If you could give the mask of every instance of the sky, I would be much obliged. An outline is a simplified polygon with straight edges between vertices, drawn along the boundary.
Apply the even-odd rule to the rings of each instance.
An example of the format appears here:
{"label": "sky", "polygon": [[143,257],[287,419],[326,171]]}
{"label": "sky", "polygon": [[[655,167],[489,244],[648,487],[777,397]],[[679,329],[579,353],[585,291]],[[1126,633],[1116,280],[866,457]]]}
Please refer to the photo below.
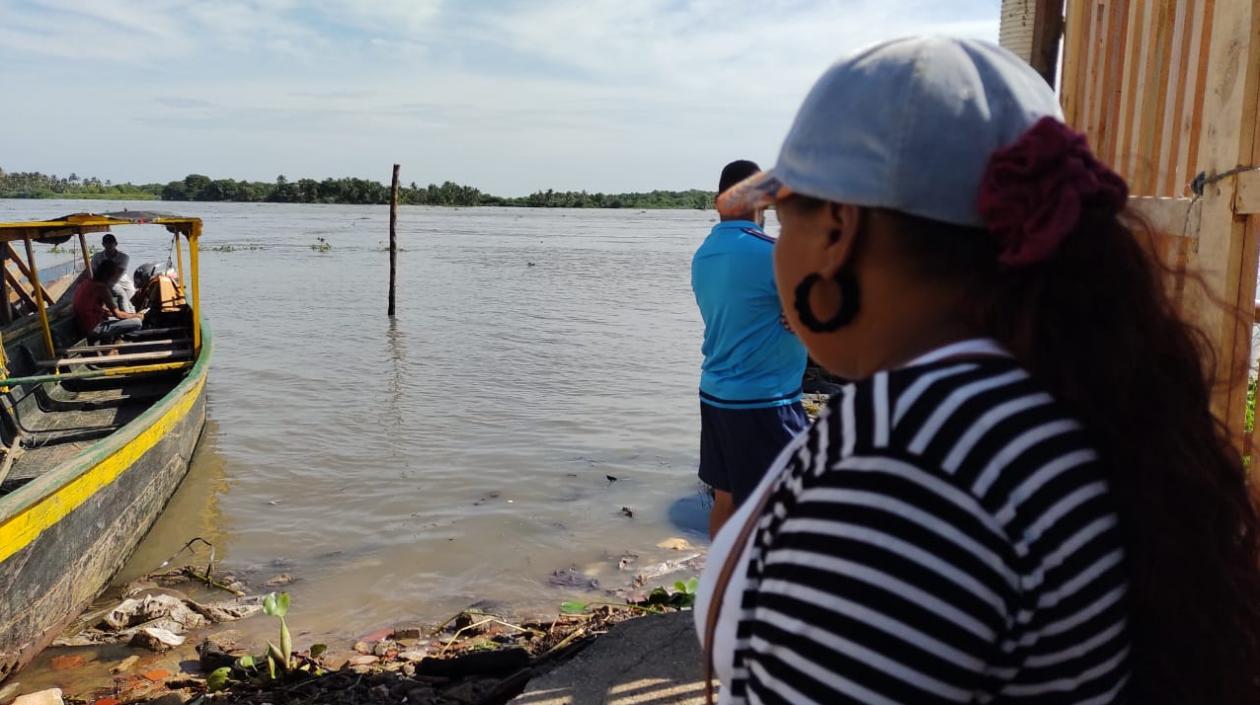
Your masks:
{"label": "sky", "polygon": [[0,168],[137,182],[168,182],[192,173],[257,180],[353,176],[388,181],[392,163],[401,163],[403,183],[457,182],[509,197],[543,189],[615,192],[714,187],[722,164],[741,157],[772,165],[797,108],[812,83],[830,63],[873,42],[913,34],[943,34],[997,40],[999,0],[346,0],[0,0]]}

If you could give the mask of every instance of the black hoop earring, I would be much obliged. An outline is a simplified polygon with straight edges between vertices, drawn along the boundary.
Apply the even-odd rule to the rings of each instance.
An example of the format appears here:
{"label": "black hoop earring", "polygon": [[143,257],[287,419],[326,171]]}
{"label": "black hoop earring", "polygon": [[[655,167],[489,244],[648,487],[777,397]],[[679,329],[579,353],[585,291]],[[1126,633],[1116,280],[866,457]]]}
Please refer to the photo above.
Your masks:
{"label": "black hoop earring", "polygon": [[819,273],[813,273],[805,277],[797,286],[795,292],[794,306],[801,322],[811,331],[821,333],[834,331],[852,322],[859,310],[860,302],[860,291],[856,277],[849,268],[840,268],[833,277],[833,281],[839,286],[840,306],[836,313],[826,321],[819,320],[814,314],[810,301],[810,294],[813,286],[823,279]]}

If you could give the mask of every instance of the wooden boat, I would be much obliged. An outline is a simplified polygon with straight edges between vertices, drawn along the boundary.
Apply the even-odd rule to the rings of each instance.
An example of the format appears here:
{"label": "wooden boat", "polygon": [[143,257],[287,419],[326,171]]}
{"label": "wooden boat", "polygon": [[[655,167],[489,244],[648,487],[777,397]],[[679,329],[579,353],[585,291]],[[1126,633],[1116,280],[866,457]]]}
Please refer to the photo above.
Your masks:
{"label": "wooden boat", "polygon": [[[198,249],[199,219],[146,213],[99,214],[83,214],[47,221],[0,224],[0,302],[17,301],[18,307],[1,304],[0,351],[0,570],[0,682],[30,661],[102,592],[158,517],[185,475],[205,420],[205,385],[211,348],[209,330],[200,322]],[[87,344],[77,332],[69,295],[56,302],[41,285],[34,243],[61,243],[77,236],[86,271],[91,272],[86,235],[138,224],[163,226],[136,229],[172,234],[181,290],[191,284],[191,314],[182,326],[146,330],[111,345]],[[189,266],[185,271],[182,241],[187,243]],[[24,260],[15,244],[26,246]]]}

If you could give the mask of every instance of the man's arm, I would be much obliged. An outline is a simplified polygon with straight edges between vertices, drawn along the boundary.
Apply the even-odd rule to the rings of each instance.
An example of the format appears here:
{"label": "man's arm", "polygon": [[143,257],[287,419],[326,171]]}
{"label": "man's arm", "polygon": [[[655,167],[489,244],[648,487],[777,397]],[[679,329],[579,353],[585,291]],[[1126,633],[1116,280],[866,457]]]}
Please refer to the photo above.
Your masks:
{"label": "man's arm", "polygon": [[124,311],[112,305],[107,305],[106,309],[111,316],[120,319],[132,319],[143,318],[142,314]]}
{"label": "man's arm", "polygon": [[142,318],[141,314],[127,312],[120,309],[116,306],[111,292],[103,286],[98,286],[96,293],[97,302],[109,315],[119,319],[125,319]]}

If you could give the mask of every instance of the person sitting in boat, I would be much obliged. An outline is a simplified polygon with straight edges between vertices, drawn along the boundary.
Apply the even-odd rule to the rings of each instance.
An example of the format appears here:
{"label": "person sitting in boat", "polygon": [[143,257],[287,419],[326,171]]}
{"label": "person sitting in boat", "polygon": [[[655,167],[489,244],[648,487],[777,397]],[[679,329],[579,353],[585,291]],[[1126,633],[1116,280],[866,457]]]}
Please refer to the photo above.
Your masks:
{"label": "person sitting in boat", "polygon": [[118,266],[120,278],[111,290],[114,297],[117,308],[127,312],[134,312],[132,301],[135,291],[131,280],[123,276],[126,272],[129,262],[129,256],[118,248],[117,237],[112,233],[106,233],[102,239],[103,250],[94,254],[91,261],[92,270],[94,271],[105,261],[112,261]]}
{"label": "person sitting in boat", "polygon": [[80,332],[91,342],[113,342],[125,334],[139,330],[142,326],[141,314],[122,310],[116,303],[113,290],[123,272],[113,260],[106,259],[94,268],[92,278],[81,283],[75,290],[72,306]]}
{"label": "person sitting in boat", "polygon": [[137,267],[133,277],[136,292],[132,299],[135,310],[144,312],[144,324],[152,328],[185,327],[190,325],[191,310],[186,301],[182,287],[176,272],[157,263],[146,263]]}

